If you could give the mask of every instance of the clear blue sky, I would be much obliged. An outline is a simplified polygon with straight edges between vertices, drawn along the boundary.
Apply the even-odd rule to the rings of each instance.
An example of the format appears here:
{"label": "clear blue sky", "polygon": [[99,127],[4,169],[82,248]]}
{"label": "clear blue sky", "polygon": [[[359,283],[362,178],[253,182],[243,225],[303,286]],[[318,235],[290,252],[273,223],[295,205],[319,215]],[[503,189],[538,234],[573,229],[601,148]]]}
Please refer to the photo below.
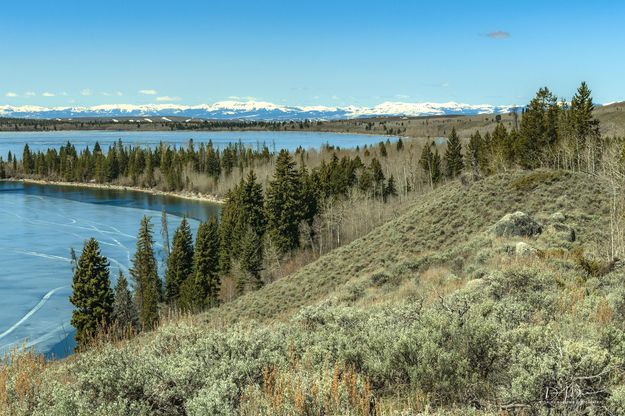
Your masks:
{"label": "clear blue sky", "polygon": [[539,86],[548,85],[557,95],[569,98],[581,80],[588,80],[597,102],[625,100],[625,1],[529,1],[519,2],[485,1],[281,1],[101,1],[11,1],[3,2],[0,14],[0,104],[27,105],[89,105],[119,103],[136,104],[171,101],[182,104],[199,104],[241,97],[295,105],[374,105],[384,101],[432,102],[457,101],[473,104],[525,104]]}

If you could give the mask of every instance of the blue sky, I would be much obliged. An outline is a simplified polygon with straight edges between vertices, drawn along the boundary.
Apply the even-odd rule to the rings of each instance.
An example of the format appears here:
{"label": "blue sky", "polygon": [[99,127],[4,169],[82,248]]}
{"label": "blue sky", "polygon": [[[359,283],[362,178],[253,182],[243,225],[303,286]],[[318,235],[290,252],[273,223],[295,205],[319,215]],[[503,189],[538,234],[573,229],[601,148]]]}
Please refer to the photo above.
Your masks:
{"label": "blue sky", "polygon": [[166,103],[197,104],[232,99],[253,99],[293,105],[374,105],[384,101],[431,102],[457,101],[473,104],[521,104],[527,102],[540,86],[547,85],[558,95],[568,99],[581,80],[589,82],[597,102],[625,100],[625,2],[555,1],[496,2],[492,1],[292,1],[102,1],[19,1],[4,2],[0,14],[0,104],[57,106],[74,105]]}

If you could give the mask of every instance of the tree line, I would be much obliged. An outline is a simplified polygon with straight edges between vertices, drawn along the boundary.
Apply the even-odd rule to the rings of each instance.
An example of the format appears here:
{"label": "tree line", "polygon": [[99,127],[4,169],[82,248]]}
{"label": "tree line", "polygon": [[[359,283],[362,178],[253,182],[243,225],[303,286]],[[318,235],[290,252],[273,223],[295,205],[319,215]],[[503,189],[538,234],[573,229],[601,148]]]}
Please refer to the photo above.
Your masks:
{"label": "tree line", "polygon": [[493,132],[486,132],[483,137],[478,130],[472,134],[463,152],[463,146],[454,128],[447,139],[447,146],[444,156],[440,155],[433,141],[423,148],[419,162],[427,181],[433,186],[446,178],[453,179],[465,171],[476,177],[493,174],[516,168],[528,169],[547,168],[576,170],[595,173],[599,170],[602,156],[607,145],[606,140],[600,135],[599,122],[593,115],[594,106],[590,90],[585,82],[581,82],[570,103],[560,100],[547,88],[541,88],[522,112],[520,127],[509,130],[501,123],[497,124]]}
{"label": "tree line", "polygon": [[[312,224],[318,213],[321,198],[339,198],[352,188],[371,193],[372,197],[385,200],[396,194],[393,177],[386,178],[377,160],[373,159],[369,166],[364,165],[359,158],[337,157],[310,171],[303,163],[298,167],[291,153],[283,149],[277,156],[274,175],[265,192],[253,171],[229,192],[221,212],[221,221],[213,217],[199,226],[194,240],[188,220],[183,218],[173,237],[170,249],[168,237],[164,237],[167,255],[164,279],[159,278],[151,221],[143,217],[137,239],[137,244],[130,271],[132,291],[121,271],[114,292],[110,287],[109,263],[101,254],[97,240],[91,239],[86,242],[74,271],[71,302],[76,306],[71,323],[77,328],[76,338],[79,349],[87,346],[99,333],[112,327],[123,332],[154,328],[159,319],[159,308],[163,306],[184,311],[197,311],[220,304],[220,284],[225,276],[235,277],[237,293],[258,289],[264,284],[261,273],[264,268],[266,250],[281,260],[299,249],[304,242],[314,238]],[[163,225],[166,233],[167,221],[164,212]]]}

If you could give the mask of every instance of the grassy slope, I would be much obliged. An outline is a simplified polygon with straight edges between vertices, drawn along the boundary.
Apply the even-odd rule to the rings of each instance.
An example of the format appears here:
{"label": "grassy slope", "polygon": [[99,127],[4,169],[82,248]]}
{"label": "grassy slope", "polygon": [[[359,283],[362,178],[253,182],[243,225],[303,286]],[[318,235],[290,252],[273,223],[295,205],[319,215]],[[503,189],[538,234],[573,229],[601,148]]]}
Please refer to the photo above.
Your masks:
{"label": "grassy slope", "polygon": [[[622,275],[615,272],[600,280],[587,279],[567,254],[544,258],[511,256],[509,250],[519,239],[495,239],[487,230],[506,213],[521,210],[548,224],[553,213],[562,212],[579,237],[575,243],[557,243],[566,250],[581,246],[589,253],[608,235],[609,192],[605,184],[591,176],[563,172],[539,171],[502,174],[467,185],[452,182],[419,199],[406,214],[293,274],[199,317],[170,323],[154,332],[115,346],[105,346],[41,369],[30,362],[9,372],[8,380],[22,380],[7,395],[15,414],[133,415],[138,414],[233,414],[235,408],[242,414],[301,414],[302,391],[325,392],[311,403],[313,414],[365,414],[373,387],[381,414],[428,412],[428,406],[444,405],[441,410],[472,404],[487,407],[496,414],[499,404],[532,402],[567,381],[617,367],[618,349],[610,355],[598,346],[603,323],[621,321],[618,308]],[[619,383],[602,378],[589,382],[592,388],[611,389]],[[545,250],[551,241],[544,236],[526,241]],[[371,381],[369,386],[357,376],[343,376],[354,367]],[[273,377],[281,381],[271,389]],[[454,414],[471,412],[463,407]],[[0,414],[4,393],[0,390]],[[465,316],[464,306],[472,305]],[[348,370],[336,366],[344,362]]]}
{"label": "grassy slope", "polygon": [[568,215],[582,242],[600,241],[607,229],[609,195],[606,188],[597,180],[586,175],[563,172],[539,172],[529,173],[518,172],[491,177],[468,186],[455,182],[440,188],[416,201],[412,209],[401,217],[378,228],[366,236],[332,252],[289,277],[271,284],[257,292],[252,292],[222,307],[208,315],[208,319],[222,320],[284,318],[299,308],[328,296],[356,279],[412,261],[425,254],[445,251],[476,236],[507,213],[520,210],[541,219],[560,210]]}

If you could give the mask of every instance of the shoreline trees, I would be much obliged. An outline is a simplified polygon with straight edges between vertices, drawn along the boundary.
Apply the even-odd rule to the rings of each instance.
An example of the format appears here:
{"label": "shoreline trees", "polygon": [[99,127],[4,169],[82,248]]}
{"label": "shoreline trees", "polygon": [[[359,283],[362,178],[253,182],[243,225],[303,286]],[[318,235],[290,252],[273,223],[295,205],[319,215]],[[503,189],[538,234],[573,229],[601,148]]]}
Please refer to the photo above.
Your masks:
{"label": "shoreline trees", "polygon": [[75,306],[70,323],[76,328],[75,338],[77,343],[76,350],[84,350],[97,335],[99,331],[106,328],[112,322],[114,296],[110,286],[109,269],[109,262],[100,252],[99,244],[96,239],[90,238],[85,244],[81,255],[74,271],[70,301]]}

